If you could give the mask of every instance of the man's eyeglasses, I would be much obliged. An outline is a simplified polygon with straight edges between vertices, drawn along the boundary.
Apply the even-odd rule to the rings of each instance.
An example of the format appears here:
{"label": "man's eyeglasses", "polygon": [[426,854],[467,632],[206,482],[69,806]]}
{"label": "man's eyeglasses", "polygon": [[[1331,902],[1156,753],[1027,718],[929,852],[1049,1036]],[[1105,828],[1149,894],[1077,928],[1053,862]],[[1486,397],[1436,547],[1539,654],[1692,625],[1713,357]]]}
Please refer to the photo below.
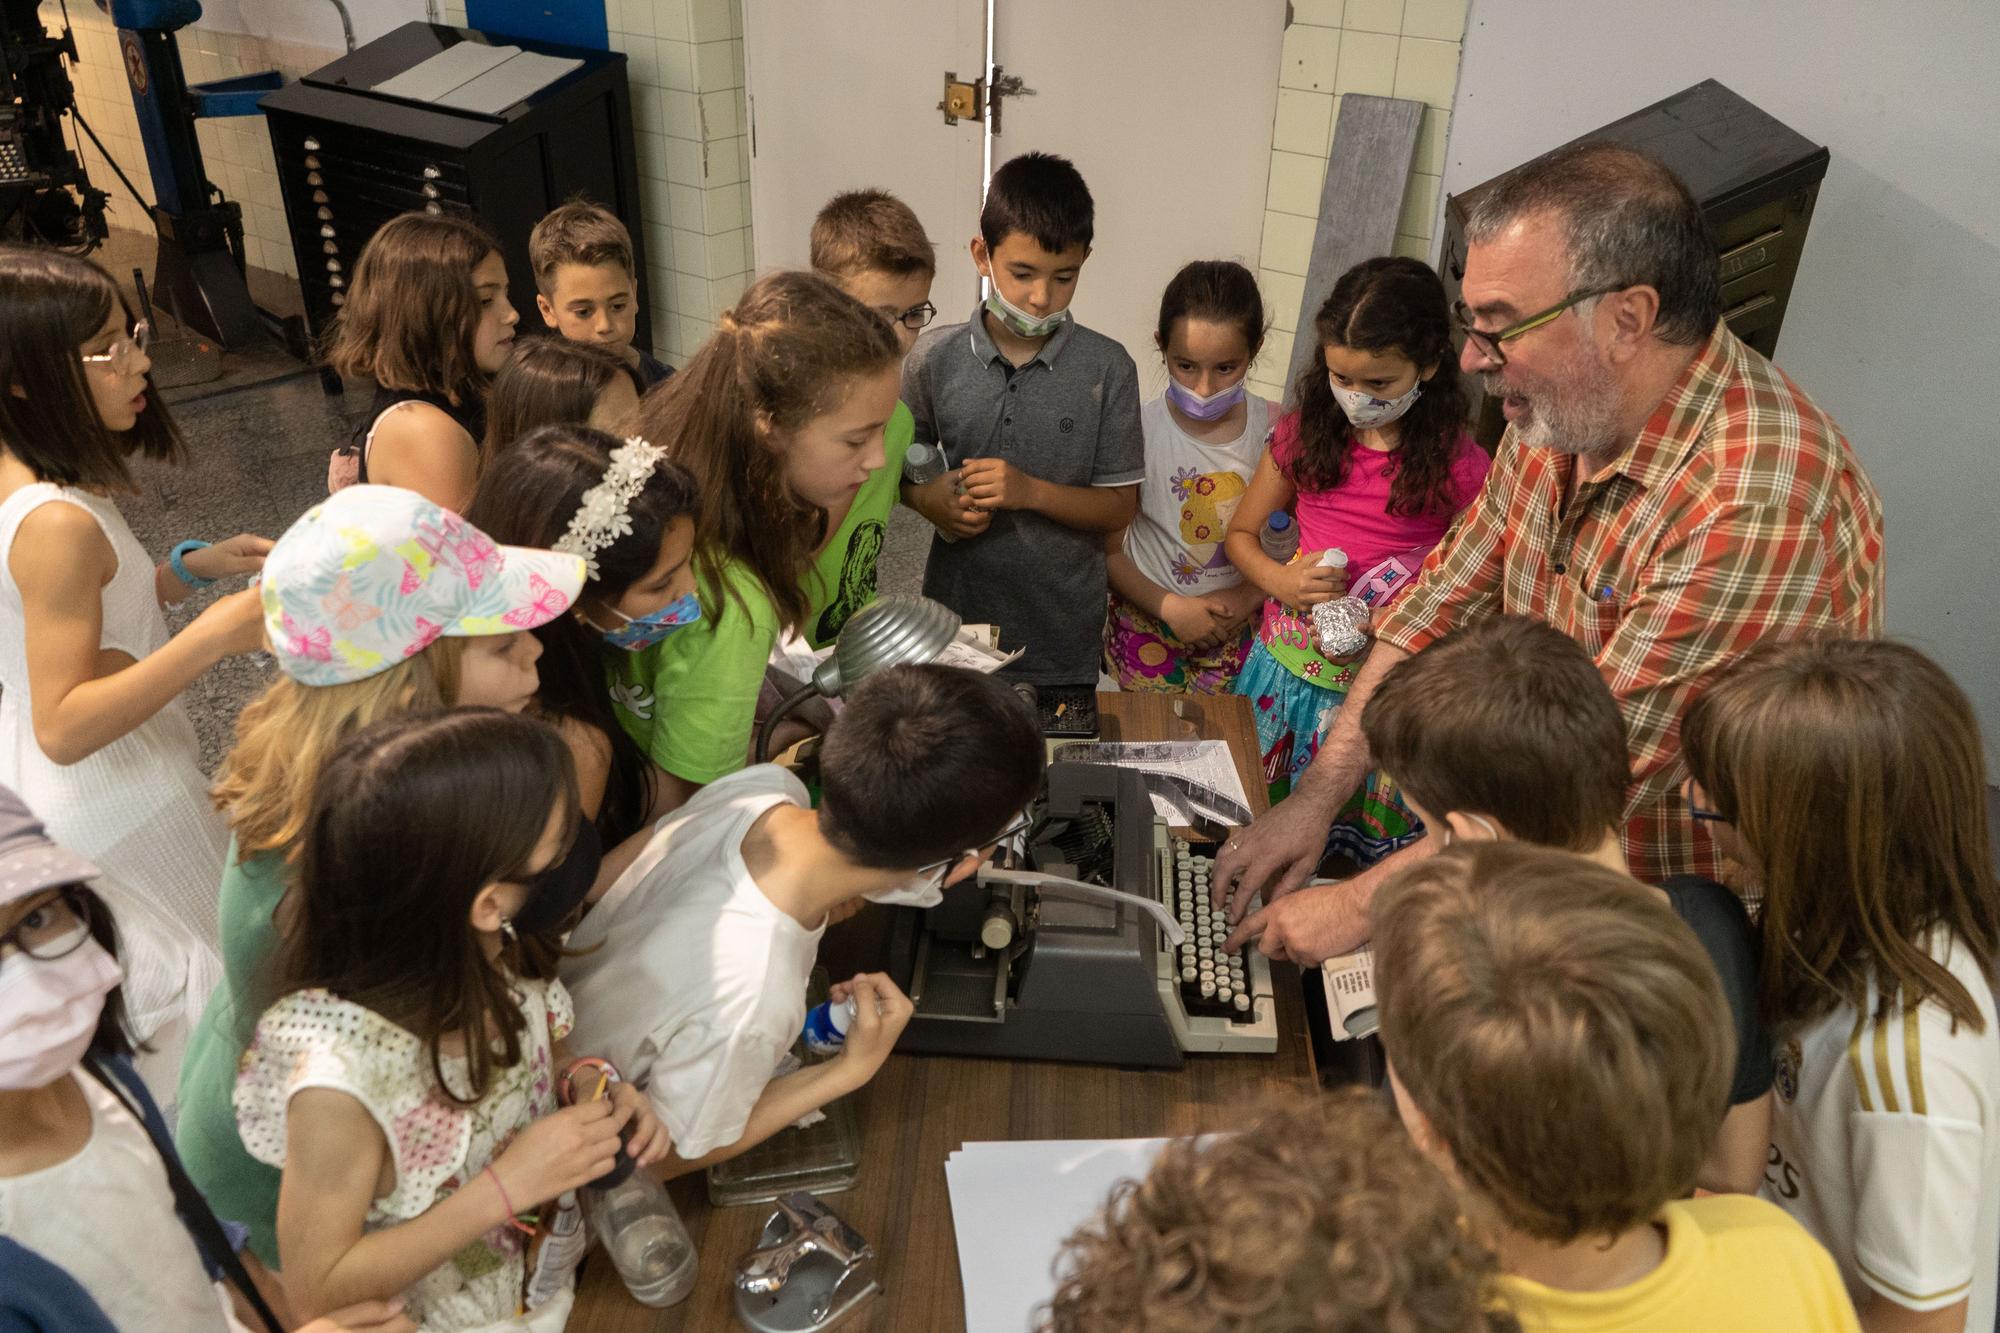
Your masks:
{"label": "man's eyeglasses", "polygon": [[135,323],[129,335],[114,341],[105,352],[81,355],[79,360],[87,365],[104,364],[115,368],[122,364],[129,364],[132,359],[144,354],[152,342],[152,331],[147,321],[141,320]]}
{"label": "man's eyeglasses", "polygon": [[1551,323],[1566,311],[1583,302],[1621,289],[1618,285],[1584,290],[1570,295],[1558,304],[1497,331],[1482,331],[1475,326],[1475,317],[1462,300],[1453,303],[1453,316],[1461,331],[1484,358],[1502,366],[1507,363],[1502,345]]}
{"label": "man's eyeglasses", "polygon": [[51,961],[75,952],[89,936],[89,927],[96,916],[91,897],[81,887],[71,886],[39,904],[12,927],[0,935],[0,958],[13,948],[39,961]]}
{"label": "man's eyeglasses", "polygon": [[907,309],[892,317],[892,321],[911,331],[920,331],[933,321],[937,313],[935,306],[929,300],[921,304]]}
{"label": "man's eyeglasses", "polygon": [[1684,788],[1682,793],[1692,819],[1699,822],[1728,823],[1732,822],[1729,817],[1718,811],[1701,807],[1694,798],[1694,785],[1691,778]]}

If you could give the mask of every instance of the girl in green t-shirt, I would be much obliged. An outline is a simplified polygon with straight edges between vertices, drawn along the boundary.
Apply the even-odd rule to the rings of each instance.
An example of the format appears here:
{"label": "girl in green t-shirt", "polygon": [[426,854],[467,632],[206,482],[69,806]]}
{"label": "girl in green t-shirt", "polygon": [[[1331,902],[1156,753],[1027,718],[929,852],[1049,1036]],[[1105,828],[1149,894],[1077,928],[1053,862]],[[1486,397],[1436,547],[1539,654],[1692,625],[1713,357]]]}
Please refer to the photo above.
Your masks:
{"label": "girl in green t-shirt", "polygon": [[684,369],[642,402],[640,430],[692,473],[703,502],[696,523],[693,565],[702,621],[613,667],[612,696],[626,729],[668,776],[661,804],[672,809],[700,787],[747,764],[766,665],[779,634],[803,626],[809,606],[803,581],[827,532],[828,510],[844,510],[885,459],[884,433],[898,403],[901,350],[888,322],[822,277],[801,272],[776,272],[754,282]]}

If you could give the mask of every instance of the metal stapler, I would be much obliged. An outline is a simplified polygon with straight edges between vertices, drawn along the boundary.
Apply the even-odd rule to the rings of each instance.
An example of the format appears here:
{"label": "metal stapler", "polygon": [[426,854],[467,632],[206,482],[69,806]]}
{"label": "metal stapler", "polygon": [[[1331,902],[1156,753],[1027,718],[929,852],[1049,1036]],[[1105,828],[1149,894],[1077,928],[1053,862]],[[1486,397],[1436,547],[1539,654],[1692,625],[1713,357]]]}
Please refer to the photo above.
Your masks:
{"label": "metal stapler", "polygon": [[875,1250],[851,1227],[810,1194],[795,1192],[777,1200],[777,1210],[764,1226],[758,1245],[738,1265],[735,1283],[735,1306],[739,1321],[756,1333],[815,1333],[834,1328],[881,1288],[875,1276]]}

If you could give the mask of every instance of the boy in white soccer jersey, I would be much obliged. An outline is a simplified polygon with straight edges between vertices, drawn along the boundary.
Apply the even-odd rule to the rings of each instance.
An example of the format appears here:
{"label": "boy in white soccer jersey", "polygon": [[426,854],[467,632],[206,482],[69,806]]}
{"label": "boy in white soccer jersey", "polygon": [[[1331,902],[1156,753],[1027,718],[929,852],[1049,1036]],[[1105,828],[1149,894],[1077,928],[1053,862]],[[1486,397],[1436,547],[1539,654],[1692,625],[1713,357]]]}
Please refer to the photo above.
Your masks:
{"label": "boy in white soccer jersey", "polygon": [[1877,641],[1770,644],[1748,654],[1692,705],[1681,726],[1695,818],[1709,820],[1719,847],[1749,868],[1763,886],[1764,1006],[1779,1034],[1773,1147],[1762,1193],[1797,1217],[1834,1254],[1867,1330],[1993,1330],[2000,1273],[2000,1034],[1993,989],[2000,944],[2000,884],[1993,873],[1980,737],[1970,701],[1937,665],[1907,646]]}

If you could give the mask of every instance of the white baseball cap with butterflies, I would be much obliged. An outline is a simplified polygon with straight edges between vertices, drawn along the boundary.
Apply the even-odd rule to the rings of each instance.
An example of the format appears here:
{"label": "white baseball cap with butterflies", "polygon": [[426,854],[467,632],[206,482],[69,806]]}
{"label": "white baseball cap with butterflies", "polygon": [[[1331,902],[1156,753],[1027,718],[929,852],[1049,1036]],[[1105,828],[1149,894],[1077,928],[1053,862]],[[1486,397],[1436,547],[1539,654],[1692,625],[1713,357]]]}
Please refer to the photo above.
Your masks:
{"label": "white baseball cap with butterflies", "polygon": [[492,635],[534,629],[570,609],[583,584],[586,566],[580,556],[498,544],[458,515],[405,488],[358,484],[341,490],[306,512],[277,540],[263,567],[260,596],[271,649],[286,674],[304,685],[330,685],[365,679],[425,649],[439,637]]}

